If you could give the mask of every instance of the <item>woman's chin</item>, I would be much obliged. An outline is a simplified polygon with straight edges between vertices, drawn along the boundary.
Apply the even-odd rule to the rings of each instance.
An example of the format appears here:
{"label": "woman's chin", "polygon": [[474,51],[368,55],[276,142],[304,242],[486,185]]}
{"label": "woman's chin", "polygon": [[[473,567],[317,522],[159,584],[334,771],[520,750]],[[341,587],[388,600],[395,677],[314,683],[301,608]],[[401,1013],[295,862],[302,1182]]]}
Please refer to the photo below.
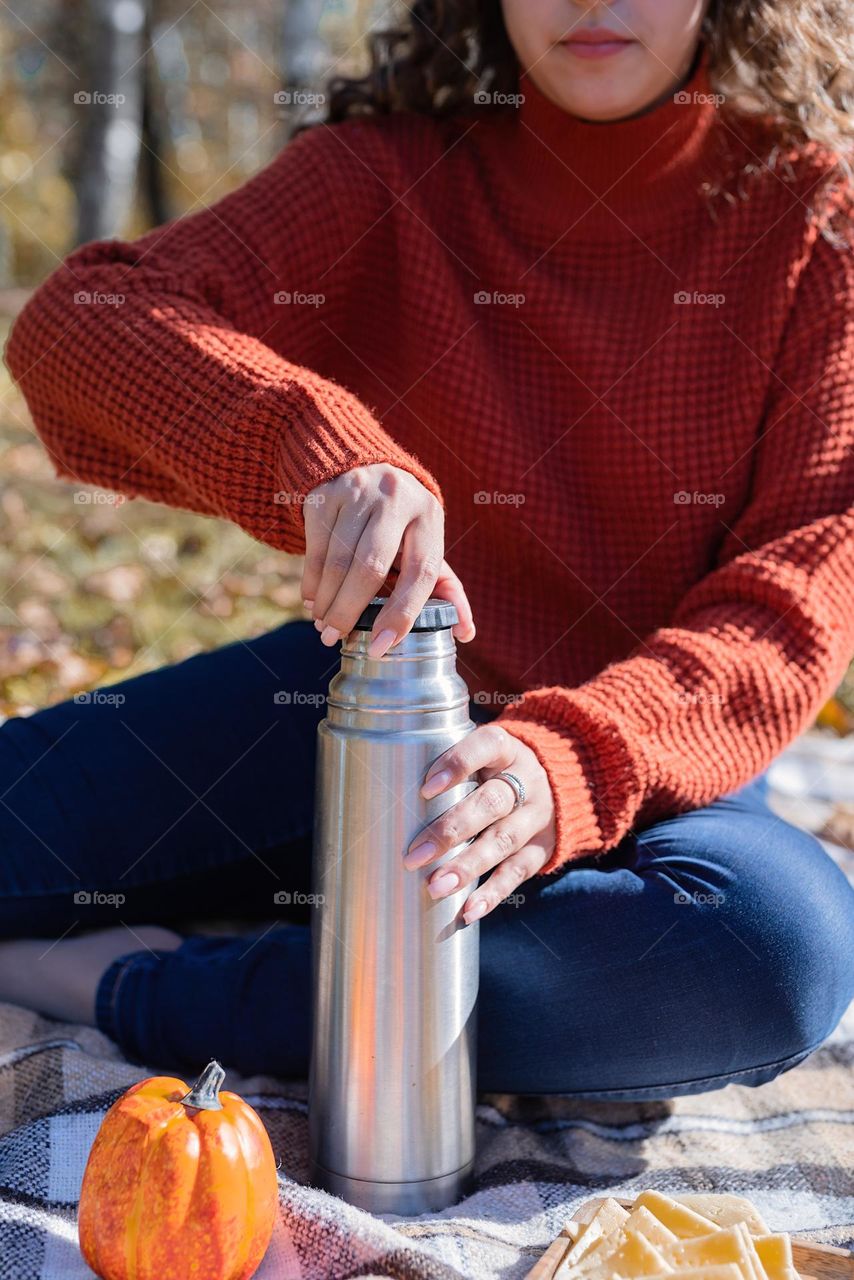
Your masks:
{"label": "woman's chin", "polygon": [[641,113],[644,109],[644,103],[633,98],[627,99],[624,85],[609,85],[595,74],[590,76],[584,75],[573,77],[572,91],[568,93],[565,84],[556,86],[542,85],[542,92],[556,105],[568,114],[591,123],[605,123],[614,122]]}

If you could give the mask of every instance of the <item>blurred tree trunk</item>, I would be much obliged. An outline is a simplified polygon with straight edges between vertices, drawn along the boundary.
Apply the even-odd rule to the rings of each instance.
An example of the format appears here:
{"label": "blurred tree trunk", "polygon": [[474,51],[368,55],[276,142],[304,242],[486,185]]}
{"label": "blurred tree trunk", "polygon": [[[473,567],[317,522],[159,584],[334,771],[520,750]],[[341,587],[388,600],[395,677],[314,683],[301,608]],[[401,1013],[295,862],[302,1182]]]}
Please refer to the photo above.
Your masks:
{"label": "blurred tree trunk", "polygon": [[77,243],[118,235],[134,198],[143,116],[144,76],[148,0],[85,0],[82,11],[85,30],[86,67],[81,76],[75,102],[83,117],[74,182],[78,204]]}
{"label": "blurred tree trunk", "polygon": [[325,0],[287,0],[284,6],[280,32],[281,50],[279,60],[284,88],[292,90],[313,90],[319,88],[328,64],[328,50],[318,31],[319,23]]}
{"label": "blurred tree trunk", "polygon": [[142,148],[140,160],[140,183],[152,224],[156,226],[168,221],[172,213],[165,186],[163,166],[161,160],[168,131],[168,125],[156,95],[156,89],[152,81],[150,56],[146,61],[143,101],[142,128]]}
{"label": "blurred tree trunk", "polygon": [[181,138],[192,135],[201,137],[200,123],[191,113],[188,92],[190,69],[180,22],[174,21],[169,4],[158,0],[150,0],[146,34],[147,44],[145,62],[142,131],[143,142],[140,177],[141,193],[146,202],[151,223],[159,225],[177,215],[165,179],[165,168],[174,165]]}

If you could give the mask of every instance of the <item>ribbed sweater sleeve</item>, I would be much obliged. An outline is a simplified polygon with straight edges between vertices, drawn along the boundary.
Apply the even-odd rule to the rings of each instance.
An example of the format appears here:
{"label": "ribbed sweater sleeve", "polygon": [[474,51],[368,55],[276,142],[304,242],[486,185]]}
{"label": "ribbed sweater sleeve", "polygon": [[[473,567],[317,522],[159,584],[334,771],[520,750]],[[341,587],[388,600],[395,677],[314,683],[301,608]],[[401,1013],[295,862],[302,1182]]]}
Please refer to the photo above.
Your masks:
{"label": "ribbed sweater sleeve", "polygon": [[[726,532],[715,566],[683,598],[669,623],[650,634],[627,656],[577,688],[551,687],[531,689],[505,709],[496,722],[533,748],[549,776],[556,804],[557,845],[542,875],[578,857],[605,851],[658,818],[699,807],[749,781],[806,726],[841,677],[854,647],[854,269],[851,252],[818,239],[800,277],[771,380],[771,390],[754,450],[752,498],[732,522],[720,511]],[[749,336],[730,332],[732,342],[749,342]]]}
{"label": "ribbed sweater sleeve", "polygon": [[[5,352],[7,367],[21,387],[38,432],[61,476],[231,520],[260,540],[291,553],[305,552],[302,504],[310,489],[356,466],[382,462],[410,471],[443,503],[440,487],[428,470],[389,435],[369,407],[338,382],[286,357],[290,336],[299,334],[301,351],[331,347],[324,325],[335,330],[338,285],[347,278],[346,255],[361,233],[353,198],[335,180],[336,145],[327,142],[323,128],[298,135],[256,177],[213,205],[161,227],[134,241],[96,241],[78,249],[38,288],[14,324]],[[282,294],[330,296],[331,306],[282,303]]]}

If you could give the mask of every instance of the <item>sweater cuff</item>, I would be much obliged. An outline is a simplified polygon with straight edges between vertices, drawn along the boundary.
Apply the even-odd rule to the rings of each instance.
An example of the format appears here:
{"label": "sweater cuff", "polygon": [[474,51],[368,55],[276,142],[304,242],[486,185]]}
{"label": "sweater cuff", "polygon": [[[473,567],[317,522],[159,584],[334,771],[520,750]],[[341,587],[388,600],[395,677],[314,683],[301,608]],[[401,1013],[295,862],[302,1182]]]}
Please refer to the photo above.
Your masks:
{"label": "sweater cuff", "polygon": [[[317,376],[299,385],[261,387],[239,402],[229,416],[229,426],[238,444],[240,463],[233,471],[240,492],[233,495],[229,517],[235,520],[235,512],[256,505],[248,523],[253,526],[271,522],[279,534],[274,540],[286,549],[304,551],[303,505],[312,489],[356,467],[385,463],[409,472],[445,506],[442,490],[430,471],[388,434],[365,405],[344,387]],[[257,479],[254,485],[247,484],[247,476]]]}
{"label": "sweater cuff", "polygon": [[548,777],[554,800],[556,832],[554,853],[537,874],[544,875],[554,871],[571,861],[603,849],[602,834],[591,791],[582,767],[578,747],[574,740],[536,721],[505,718],[503,713],[493,721],[531,748],[537,756]]}

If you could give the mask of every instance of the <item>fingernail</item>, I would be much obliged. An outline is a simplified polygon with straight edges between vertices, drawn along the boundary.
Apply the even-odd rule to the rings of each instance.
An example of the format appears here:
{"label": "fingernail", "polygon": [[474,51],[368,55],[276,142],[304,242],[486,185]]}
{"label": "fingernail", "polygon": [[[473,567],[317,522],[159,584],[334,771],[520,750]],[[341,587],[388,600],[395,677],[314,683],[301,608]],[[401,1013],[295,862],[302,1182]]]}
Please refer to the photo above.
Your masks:
{"label": "fingernail", "polygon": [[304,599],[302,603],[305,609],[309,611],[313,610],[314,604],[314,599]]}
{"label": "fingernail", "polygon": [[463,913],[463,918],[468,922],[481,917],[487,911],[487,902],[483,899],[479,899],[474,901],[469,909]]}
{"label": "fingernail", "polygon": [[371,657],[382,657],[393,644],[396,638],[396,633],[388,629],[384,629],[371,639],[368,649],[368,655]]}
{"label": "fingernail", "polygon": [[321,633],[321,640],[325,645],[330,646],[336,643],[340,638],[340,631],[331,625],[325,627]]}
{"label": "fingernail", "polygon": [[431,798],[442,790],[451,779],[451,773],[447,770],[443,770],[429,777],[420,790],[422,794],[425,798]]}
{"label": "fingernail", "polygon": [[431,842],[427,841],[421,843],[416,846],[404,856],[404,865],[408,868],[418,867],[428,861],[436,852],[436,845]]}
{"label": "fingernail", "polygon": [[438,898],[448,893],[459,885],[459,876],[453,872],[446,872],[431,881],[427,885],[428,891],[433,898]]}
{"label": "fingernail", "polygon": [[314,623],[315,629],[322,633],[325,624],[323,619],[316,619]]}

